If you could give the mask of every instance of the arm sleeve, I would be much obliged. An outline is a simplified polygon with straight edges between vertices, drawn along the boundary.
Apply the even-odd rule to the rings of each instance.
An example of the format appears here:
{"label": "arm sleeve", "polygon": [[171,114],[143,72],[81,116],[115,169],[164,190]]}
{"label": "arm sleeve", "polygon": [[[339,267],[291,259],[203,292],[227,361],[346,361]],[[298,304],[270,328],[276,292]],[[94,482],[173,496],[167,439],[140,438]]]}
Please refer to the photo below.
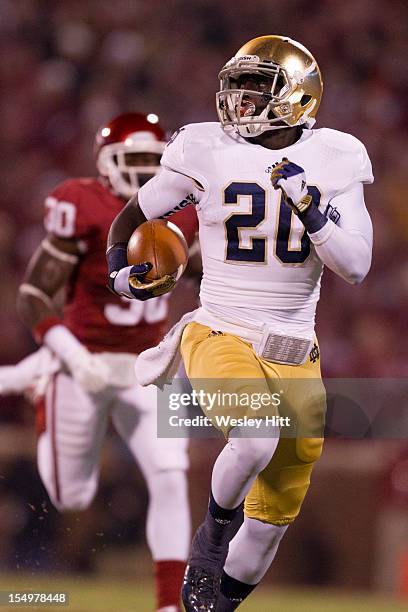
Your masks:
{"label": "arm sleeve", "polygon": [[138,193],[138,201],[141,209],[147,220],[170,215],[190,204],[198,204],[202,194],[195,183],[193,179],[180,173],[164,167],[161,172],[141,187]]}
{"label": "arm sleeve", "polygon": [[371,162],[366,149],[364,145],[358,140],[359,149],[358,154],[358,162],[355,167],[356,167],[356,172],[351,183],[358,182],[369,184],[373,183],[374,179]]}
{"label": "arm sleeve", "polygon": [[336,211],[336,215],[339,220],[337,226],[331,219],[317,232],[308,234],[315,247],[316,253],[324,264],[349,283],[354,284],[362,282],[369,270],[371,265],[373,233],[371,220],[365,205],[363,187],[362,183],[356,183],[344,192],[333,198],[330,203],[331,209]]}

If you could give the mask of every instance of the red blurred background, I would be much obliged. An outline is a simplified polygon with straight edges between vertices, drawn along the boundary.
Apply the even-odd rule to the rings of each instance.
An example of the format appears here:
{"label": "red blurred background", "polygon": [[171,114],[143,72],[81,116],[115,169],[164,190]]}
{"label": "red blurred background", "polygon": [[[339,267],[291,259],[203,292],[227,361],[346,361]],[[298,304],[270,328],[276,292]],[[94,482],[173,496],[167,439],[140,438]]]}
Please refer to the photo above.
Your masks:
{"label": "red blurred background", "polygon": [[[408,344],[404,342],[408,288],[408,171],[408,4],[403,0],[358,0],[289,0],[285,3],[270,0],[243,1],[187,0],[101,2],[97,0],[2,0],[0,5],[1,155],[0,265],[1,291],[0,322],[0,364],[15,362],[36,347],[16,316],[15,303],[17,288],[27,261],[43,234],[42,206],[45,195],[65,177],[95,174],[91,143],[98,125],[124,111],[155,112],[169,133],[184,123],[216,120],[215,103],[218,71],[245,41],[260,34],[288,34],[311,49],[321,66],[325,88],[317,125],[350,132],[365,143],[374,166],[375,184],[366,189],[366,201],[374,223],[375,248],[372,271],[361,286],[351,288],[328,271],[324,273],[322,297],[317,320],[325,375],[333,377],[406,377],[408,373]],[[399,554],[408,543],[407,511],[408,483],[391,478],[394,462],[407,446],[404,440],[383,442],[328,441],[301,519],[291,531],[273,572],[280,580],[397,589]],[[24,399],[2,398],[0,418],[0,533],[5,544],[0,557],[2,567],[93,571],[111,551],[144,546],[141,518],[145,511],[146,494],[137,471],[125,468],[131,460],[115,438],[110,438],[105,451],[102,490],[91,510],[68,525],[50,508],[35,472],[33,413]],[[192,493],[194,519],[199,520],[205,505],[206,489],[200,486],[209,473],[208,454],[216,451],[216,443],[193,444]],[[187,291],[192,306],[195,298],[194,288],[185,285],[178,290],[179,303]]]}

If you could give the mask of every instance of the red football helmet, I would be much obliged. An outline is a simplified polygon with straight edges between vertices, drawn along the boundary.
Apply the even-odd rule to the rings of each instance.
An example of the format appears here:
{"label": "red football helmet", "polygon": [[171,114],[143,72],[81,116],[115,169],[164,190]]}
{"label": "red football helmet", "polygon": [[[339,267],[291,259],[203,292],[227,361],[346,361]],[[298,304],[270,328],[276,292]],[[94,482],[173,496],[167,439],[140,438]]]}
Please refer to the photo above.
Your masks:
{"label": "red football helmet", "polygon": [[156,114],[127,113],[118,116],[99,129],[95,138],[95,150],[97,169],[101,175],[108,178],[114,190],[120,195],[126,198],[133,196],[144,183],[160,171],[159,161],[166,144],[164,130],[160,127],[158,118]]}

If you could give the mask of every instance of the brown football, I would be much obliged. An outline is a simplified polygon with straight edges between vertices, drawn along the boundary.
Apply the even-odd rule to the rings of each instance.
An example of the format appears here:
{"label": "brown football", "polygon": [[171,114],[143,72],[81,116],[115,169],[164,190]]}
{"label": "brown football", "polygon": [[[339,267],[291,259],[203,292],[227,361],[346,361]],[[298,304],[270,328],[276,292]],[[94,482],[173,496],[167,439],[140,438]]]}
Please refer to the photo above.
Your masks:
{"label": "brown football", "polygon": [[153,267],[145,276],[146,280],[155,280],[166,275],[170,275],[177,279],[182,275],[187,264],[188,256],[188,246],[183,234],[179,228],[174,224],[166,220],[154,219],[146,222],[140,225],[133,233],[128,243],[127,252],[127,257],[129,265],[135,265],[146,262],[150,262]]}

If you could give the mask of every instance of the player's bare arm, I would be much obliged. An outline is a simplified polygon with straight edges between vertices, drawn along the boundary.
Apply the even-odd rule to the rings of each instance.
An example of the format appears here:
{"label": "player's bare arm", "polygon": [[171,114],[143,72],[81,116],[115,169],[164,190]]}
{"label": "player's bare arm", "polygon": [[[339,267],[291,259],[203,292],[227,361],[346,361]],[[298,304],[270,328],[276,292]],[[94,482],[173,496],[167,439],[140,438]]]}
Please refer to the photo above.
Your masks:
{"label": "player's bare arm", "polygon": [[42,242],[31,258],[18,293],[17,306],[22,321],[35,332],[38,325],[49,320],[59,318],[59,311],[55,298],[60,290],[64,288],[78,264],[80,252],[77,240],[65,240],[49,234]]}
{"label": "player's bare arm", "polygon": [[[26,270],[17,298],[17,307],[20,318],[40,343],[43,333],[54,323],[58,325],[61,321],[61,310],[60,297],[61,293],[77,267],[79,251],[77,242],[73,240],[65,240],[49,234],[42,242],[32,256]],[[57,365],[51,353],[40,349],[14,366],[4,366],[0,368],[0,394],[15,394],[28,393],[30,398],[35,399],[37,391],[36,384],[41,377],[56,372]]]}
{"label": "player's bare arm", "polygon": [[136,228],[147,220],[143,212],[140,207],[137,194],[135,194],[128,202],[121,212],[117,215],[112,224],[109,232],[107,244],[108,250],[117,244],[127,244],[131,235]]}

